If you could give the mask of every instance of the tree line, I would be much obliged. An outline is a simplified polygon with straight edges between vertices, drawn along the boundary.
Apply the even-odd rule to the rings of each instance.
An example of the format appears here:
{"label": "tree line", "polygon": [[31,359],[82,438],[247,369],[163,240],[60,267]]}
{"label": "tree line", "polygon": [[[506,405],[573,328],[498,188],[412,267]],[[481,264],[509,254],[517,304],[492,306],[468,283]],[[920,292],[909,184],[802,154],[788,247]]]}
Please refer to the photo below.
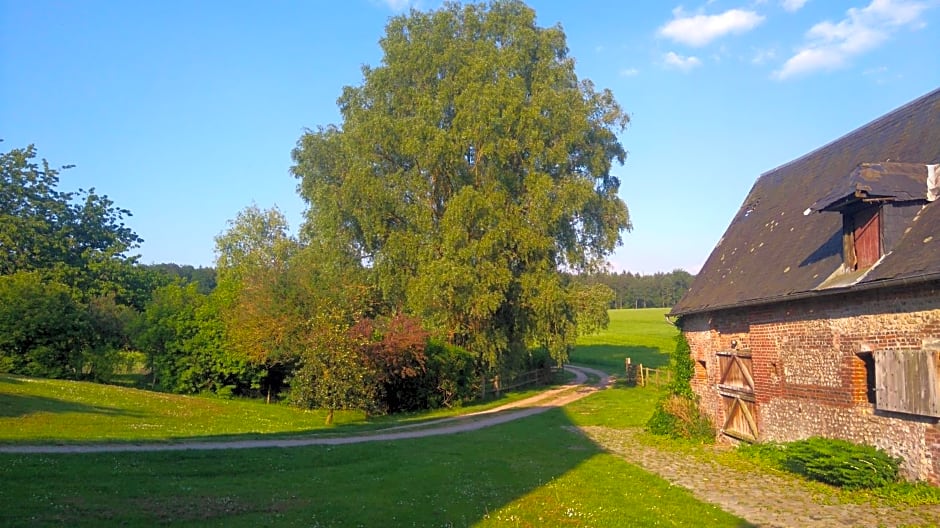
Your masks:
{"label": "tree line", "polygon": [[686,294],[695,276],[682,269],[676,269],[668,273],[658,272],[651,275],[636,274],[624,271],[618,272],[603,271],[591,274],[576,276],[574,280],[586,284],[599,284],[607,287],[614,293],[608,306],[613,309],[628,308],[647,308],[656,307],[663,308],[673,306]]}
{"label": "tree line", "polygon": [[611,168],[627,155],[617,136],[630,120],[611,93],[577,77],[560,27],[537,27],[534,11],[517,0],[448,5],[433,11],[392,17],[380,42],[384,57],[378,67],[364,67],[362,84],[345,87],[338,101],[342,122],[304,132],[292,152],[292,173],[309,208],[297,235],[293,235],[281,211],[250,206],[238,213],[216,240],[216,272],[170,265],[142,266],[131,253],[142,241],[123,221],[130,213],[93,191],[57,191],[59,170],[37,160],[33,146],[3,154],[0,231],[0,371],[36,375],[107,380],[126,349],[144,352],[152,387],[175,392],[207,392],[286,398],[300,406],[385,412],[453,404],[472,397],[481,379],[565,362],[577,336],[607,324],[606,307],[618,300],[616,290],[600,280],[580,280],[600,270],[631,224]]}

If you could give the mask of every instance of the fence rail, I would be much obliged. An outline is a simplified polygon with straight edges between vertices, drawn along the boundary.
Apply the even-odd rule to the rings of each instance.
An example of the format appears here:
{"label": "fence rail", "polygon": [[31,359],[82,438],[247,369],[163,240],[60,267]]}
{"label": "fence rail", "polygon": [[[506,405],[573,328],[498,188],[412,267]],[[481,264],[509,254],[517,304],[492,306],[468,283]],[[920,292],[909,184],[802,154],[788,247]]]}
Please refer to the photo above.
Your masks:
{"label": "fence rail", "polygon": [[672,371],[665,368],[655,368],[645,367],[641,364],[636,364],[632,363],[631,358],[625,358],[625,381],[628,386],[645,386],[649,385],[660,386],[668,384],[672,381]]}
{"label": "fence rail", "polygon": [[481,389],[481,395],[484,399],[487,395],[495,395],[498,397],[504,391],[535,385],[540,385],[550,383],[554,377],[555,369],[548,367],[521,373],[511,377],[505,378],[499,375],[484,380]]}

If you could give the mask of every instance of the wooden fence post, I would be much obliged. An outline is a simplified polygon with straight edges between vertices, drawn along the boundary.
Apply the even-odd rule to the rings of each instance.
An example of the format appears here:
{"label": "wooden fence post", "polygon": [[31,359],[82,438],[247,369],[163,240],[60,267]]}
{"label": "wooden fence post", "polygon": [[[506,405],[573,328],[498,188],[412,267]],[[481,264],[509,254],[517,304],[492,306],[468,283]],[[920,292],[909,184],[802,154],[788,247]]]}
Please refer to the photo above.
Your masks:
{"label": "wooden fence post", "polygon": [[625,373],[624,382],[626,386],[633,387],[637,386],[637,365],[632,364],[631,358],[627,357],[625,360]]}

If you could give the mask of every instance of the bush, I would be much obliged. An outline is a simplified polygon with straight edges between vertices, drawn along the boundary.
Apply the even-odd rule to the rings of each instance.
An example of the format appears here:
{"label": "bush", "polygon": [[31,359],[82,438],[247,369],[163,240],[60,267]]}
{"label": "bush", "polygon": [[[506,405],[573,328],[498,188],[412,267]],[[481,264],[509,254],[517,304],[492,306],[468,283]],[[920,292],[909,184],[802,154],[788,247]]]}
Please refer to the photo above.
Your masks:
{"label": "bush", "polygon": [[709,418],[699,411],[697,400],[677,395],[669,395],[659,401],[653,415],[647,422],[647,431],[658,435],[697,440],[705,442],[712,442],[715,436],[713,426]]}
{"label": "bush", "polygon": [[13,274],[0,277],[0,371],[39,377],[60,378],[78,378],[82,375],[83,359],[82,350],[88,346],[90,325],[82,306],[74,300],[70,288],[64,284],[45,280],[38,272],[18,272]]}
{"label": "bush", "polygon": [[785,450],[784,467],[788,470],[814,480],[849,489],[868,489],[882,486],[899,481],[899,467],[901,459],[892,457],[883,451],[874,447],[857,444],[842,440],[815,437],[786,444]]}
{"label": "bush", "polygon": [[424,407],[428,409],[457,406],[475,398],[479,387],[475,365],[475,356],[463,348],[440,341],[430,340],[425,350],[427,358],[426,366],[427,370],[421,381],[421,391]]}
{"label": "bush", "polygon": [[690,382],[694,372],[694,366],[688,343],[681,332],[677,338],[677,346],[670,359],[670,368],[673,373],[673,380],[667,388],[668,394],[659,401],[655,411],[647,423],[647,430],[653,434],[711,442],[714,441],[715,434],[714,427],[709,418],[700,411],[697,397],[692,390]]}
{"label": "bush", "polygon": [[423,329],[420,319],[399,313],[391,317],[369,318],[360,319],[349,331],[363,343],[362,350],[368,364],[374,371],[377,387],[377,409],[391,413],[427,408],[427,398],[422,389],[423,378],[427,372],[427,357],[425,351],[428,339],[428,332]]}

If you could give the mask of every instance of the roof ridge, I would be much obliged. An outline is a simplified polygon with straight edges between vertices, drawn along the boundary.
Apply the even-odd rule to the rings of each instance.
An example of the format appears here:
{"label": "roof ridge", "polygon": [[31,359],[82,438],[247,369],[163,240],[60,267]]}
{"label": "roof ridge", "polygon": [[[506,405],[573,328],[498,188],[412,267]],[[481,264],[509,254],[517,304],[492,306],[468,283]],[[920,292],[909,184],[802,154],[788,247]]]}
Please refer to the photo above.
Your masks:
{"label": "roof ridge", "polygon": [[[916,106],[933,97],[940,96],[940,88],[937,88],[864,124],[811,151],[796,158],[764,172],[759,175],[758,179],[784,169],[818,153],[836,144],[857,133],[874,129],[884,126],[882,122],[896,119],[898,115],[911,110],[911,107]],[[886,160],[871,160],[872,163],[880,162]]]}

